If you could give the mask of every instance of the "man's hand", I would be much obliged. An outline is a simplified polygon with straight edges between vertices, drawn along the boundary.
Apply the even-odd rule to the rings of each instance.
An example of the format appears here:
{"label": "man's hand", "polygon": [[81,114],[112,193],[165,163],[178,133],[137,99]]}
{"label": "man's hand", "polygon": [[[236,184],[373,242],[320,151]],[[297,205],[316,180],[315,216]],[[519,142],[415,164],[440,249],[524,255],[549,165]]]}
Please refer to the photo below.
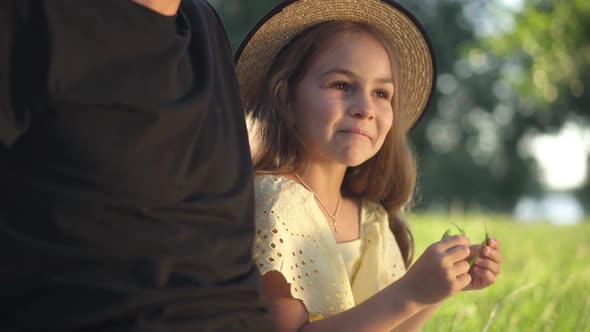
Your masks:
{"label": "man's hand", "polygon": [[171,16],[176,14],[180,5],[181,0],[130,0],[150,9],[160,14],[167,16]]}

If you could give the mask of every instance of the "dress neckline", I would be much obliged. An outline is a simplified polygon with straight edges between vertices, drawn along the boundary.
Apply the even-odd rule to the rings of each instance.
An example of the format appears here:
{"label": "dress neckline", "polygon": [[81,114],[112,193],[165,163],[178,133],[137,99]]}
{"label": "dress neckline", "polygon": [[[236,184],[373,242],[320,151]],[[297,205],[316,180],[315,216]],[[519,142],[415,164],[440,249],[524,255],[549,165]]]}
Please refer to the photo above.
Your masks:
{"label": "dress neckline", "polygon": [[[281,174],[259,174],[257,175],[269,176],[282,179],[295,185],[295,186],[314,200],[314,203],[317,208],[317,212],[323,217],[320,206],[315,202],[314,194],[303,185],[295,179],[287,177]],[[363,236],[363,225],[365,221],[365,212],[364,214],[366,208],[365,204],[365,200],[361,198],[360,200],[359,215],[359,225],[358,223],[359,231],[359,237],[355,239],[350,240],[341,242],[337,242],[335,237],[333,237],[335,243],[344,245],[354,243],[362,240]],[[329,226],[326,222],[326,225],[329,229]]]}
{"label": "dress neckline", "polygon": [[[354,244],[360,243],[362,239],[362,234],[361,237],[360,237],[356,239],[351,240],[342,242],[335,242],[339,245],[343,245]],[[361,227],[361,231],[362,233],[362,229]]]}

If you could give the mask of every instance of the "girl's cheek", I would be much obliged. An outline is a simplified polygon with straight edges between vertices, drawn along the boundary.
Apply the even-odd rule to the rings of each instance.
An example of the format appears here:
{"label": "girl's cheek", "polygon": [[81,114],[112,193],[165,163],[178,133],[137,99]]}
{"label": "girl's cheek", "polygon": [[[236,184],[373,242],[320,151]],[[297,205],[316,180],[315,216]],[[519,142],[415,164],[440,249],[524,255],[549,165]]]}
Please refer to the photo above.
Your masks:
{"label": "girl's cheek", "polygon": [[383,116],[380,122],[381,123],[380,128],[382,130],[386,133],[385,134],[391,130],[393,123],[393,116],[390,112],[390,114],[383,114]]}

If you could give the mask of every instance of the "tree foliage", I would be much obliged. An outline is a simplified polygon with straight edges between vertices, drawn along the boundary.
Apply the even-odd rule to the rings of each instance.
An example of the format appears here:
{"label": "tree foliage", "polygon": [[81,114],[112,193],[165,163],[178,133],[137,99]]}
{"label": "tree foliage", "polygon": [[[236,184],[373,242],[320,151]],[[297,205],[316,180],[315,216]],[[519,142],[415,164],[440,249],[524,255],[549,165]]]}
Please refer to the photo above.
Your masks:
{"label": "tree foliage", "polygon": [[[523,10],[514,16],[515,28],[508,33],[493,37],[483,41],[483,44],[496,54],[506,57],[512,62],[517,63],[521,70],[516,76],[507,72],[504,78],[518,88],[520,96],[532,99],[537,106],[545,109],[558,107],[565,108],[579,115],[588,115],[590,102],[590,2],[586,0],[548,1],[536,1],[530,0],[525,3]],[[564,112],[554,112],[563,115],[556,120],[564,120]]]}

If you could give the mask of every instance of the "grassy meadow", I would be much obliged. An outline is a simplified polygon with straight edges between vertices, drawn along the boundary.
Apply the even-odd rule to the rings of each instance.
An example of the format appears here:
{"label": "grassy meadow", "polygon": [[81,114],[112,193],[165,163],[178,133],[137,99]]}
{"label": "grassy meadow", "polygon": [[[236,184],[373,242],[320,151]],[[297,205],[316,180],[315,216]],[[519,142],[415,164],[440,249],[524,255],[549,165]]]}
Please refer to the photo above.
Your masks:
{"label": "grassy meadow", "polygon": [[442,216],[413,215],[408,218],[416,241],[416,259],[430,243],[438,241],[446,229],[451,228],[456,232],[452,222],[464,228],[473,243],[482,241],[485,233],[484,222],[490,235],[501,240],[504,258],[503,269],[495,285],[480,291],[462,292],[445,302],[423,329],[423,331],[485,331],[518,332],[539,331],[590,332],[590,222],[572,226],[557,226],[546,224],[516,224],[509,217],[471,216],[450,217]]}

